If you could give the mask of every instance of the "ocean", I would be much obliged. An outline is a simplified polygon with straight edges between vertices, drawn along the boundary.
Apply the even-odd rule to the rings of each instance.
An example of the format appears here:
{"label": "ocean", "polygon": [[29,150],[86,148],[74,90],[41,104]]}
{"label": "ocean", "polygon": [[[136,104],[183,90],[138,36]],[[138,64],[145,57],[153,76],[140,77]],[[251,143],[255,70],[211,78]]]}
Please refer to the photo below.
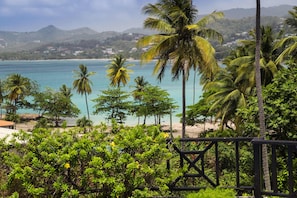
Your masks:
{"label": "ocean", "polygon": [[[94,104],[91,100],[98,97],[101,93],[102,90],[106,90],[109,86],[110,82],[106,75],[107,65],[111,62],[108,60],[102,60],[89,59],[85,60],[51,60],[17,61],[0,61],[0,79],[3,80],[10,74],[17,73],[36,81],[39,85],[41,90],[43,90],[47,87],[57,90],[64,84],[68,87],[71,87],[74,80],[74,70],[79,70],[78,65],[83,64],[88,67],[88,71],[93,71],[97,73],[89,78],[93,84],[92,85],[92,94],[88,95],[89,101],[89,107],[92,121],[96,124],[102,122],[106,122],[104,115],[93,115],[94,107],[93,109]],[[134,80],[137,76],[141,76],[152,85],[158,86],[167,91],[179,107],[172,115],[173,122],[179,122],[179,118],[175,115],[182,112],[182,77],[178,80],[172,81],[172,78],[170,68],[166,70],[165,75],[161,82],[158,81],[156,76],[152,74],[155,63],[155,61],[145,65],[141,65],[139,61],[134,60],[130,61],[128,59],[127,64],[134,64],[130,67],[133,71],[130,76],[130,80],[125,88],[128,91],[132,91],[135,84]],[[194,83],[194,74],[192,70],[186,86],[186,104],[191,105],[195,102],[197,102],[202,93],[202,88],[199,83],[199,76],[196,76],[195,82],[195,92],[193,91]],[[78,95],[74,89],[72,100],[82,112],[79,118],[86,114],[85,100],[84,96]],[[129,116],[125,123],[128,125],[132,125],[137,124],[138,119],[134,117]],[[170,120],[168,115],[162,119],[162,124],[169,124]],[[18,110],[22,113],[38,113],[28,109]],[[148,118],[147,124],[153,124],[153,118]]]}

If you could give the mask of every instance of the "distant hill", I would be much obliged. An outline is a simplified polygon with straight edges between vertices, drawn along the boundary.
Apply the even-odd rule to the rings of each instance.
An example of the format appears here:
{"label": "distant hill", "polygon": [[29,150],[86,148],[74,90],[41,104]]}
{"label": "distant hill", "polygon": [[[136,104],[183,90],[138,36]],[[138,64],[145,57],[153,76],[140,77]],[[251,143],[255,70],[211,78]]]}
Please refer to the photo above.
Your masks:
{"label": "distant hill", "polygon": [[16,51],[20,49],[26,50],[28,49],[32,49],[39,46],[47,43],[68,42],[73,42],[83,40],[96,40],[103,41],[108,38],[115,36],[122,34],[121,33],[109,31],[110,32],[103,32],[99,33],[89,28],[82,28],[71,30],[63,30],[58,28],[53,25],[48,26],[43,28],[35,32],[18,32],[0,31],[0,51]]}
{"label": "distant hill", "polygon": [[[261,8],[261,16],[270,16],[281,17],[285,17],[288,15],[288,11],[291,10],[292,10],[293,6],[287,5],[282,5],[278,6],[270,7],[265,7]],[[230,19],[241,19],[243,18],[255,16],[256,11],[255,8],[245,9],[241,8],[237,8],[235,9],[225,10],[221,11],[224,12],[225,16],[225,18]]]}
{"label": "distant hill", "polygon": [[[250,9],[242,8],[237,8],[233,9],[225,10],[220,10],[224,13],[225,17],[223,18],[233,20],[238,20],[250,17],[254,17],[256,12],[256,8],[248,8]],[[264,17],[269,16],[276,17],[280,18],[289,16],[288,15],[288,11],[293,9],[293,6],[289,5],[282,5],[278,6],[270,7],[265,7],[261,8],[261,16]],[[126,30],[123,32],[137,33],[144,34],[148,34],[155,33],[151,30],[149,30],[141,28],[131,28]],[[199,15],[199,18],[201,18],[206,15]]]}

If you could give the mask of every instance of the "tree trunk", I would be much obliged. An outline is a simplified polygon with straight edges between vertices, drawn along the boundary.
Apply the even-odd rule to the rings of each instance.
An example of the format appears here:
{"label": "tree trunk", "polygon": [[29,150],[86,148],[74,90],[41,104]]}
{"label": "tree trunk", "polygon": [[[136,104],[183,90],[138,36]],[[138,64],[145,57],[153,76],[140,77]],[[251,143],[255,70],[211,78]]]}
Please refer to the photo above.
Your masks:
{"label": "tree trunk", "polygon": [[90,120],[90,117],[88,105],[87,93],[85,91],[85,99],[87,111],[88,120]]}
{"label": "tree trunk", "polygon": [[[255,59],[256,79],[256,89],[258,102],[259,114],[260,134],[261,138],[265,139],[266,128],[265,123],[265,119],[264,108],[262,92],[260,64],[260,58],[261,38],[261,27],[260,29],[261,11],[260,0],[256,0],[256,44]],[[264,182],[266,191],[271,191],[271,186],[270,182],[269,169],[268,157],[267,146],[265,143],[263,146],[262,144],[262,154],[263,158],[262,165],[264,176]]]}
{"label": "tree trunk", "polygon": [[187,60],[184,64],[184,67],[182,71],[182,138],[185,138],[186,132],[185,130],[186,126],[186,84],[188,67],[188,63]]}

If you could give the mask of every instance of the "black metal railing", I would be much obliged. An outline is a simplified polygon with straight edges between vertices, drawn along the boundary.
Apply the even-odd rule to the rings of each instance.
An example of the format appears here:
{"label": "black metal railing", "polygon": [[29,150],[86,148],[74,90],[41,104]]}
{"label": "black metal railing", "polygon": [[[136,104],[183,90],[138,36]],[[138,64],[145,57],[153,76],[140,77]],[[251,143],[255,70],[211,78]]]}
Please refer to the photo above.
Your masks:
{"label": "black metal railing", "polygon": [[[179,167],[182,169],[186,167],[187,170],[184,171],[183,175],[179,177],[174,181],[170,185],[171,190],[175,191],[194,190],[199,190],[204,188],[222,186],[220,182],[221,174],[220,165],[221,153],[219,148],[221,143],[233,147],[235,152],[234,154],[235,160],[234,162],[235,170],[234,186],[224,186],[227,188],[234,188],[240,191],[253,191],[253,185],[245,186],[241,185],[240,176],[240,144],[250,144],[250,148],[252,146],[251,142],[253,138],[240,137],[238,138],[183,138],[179,140],[179,144],[173,143],[173,148],[175,152],[179,155]],[[213,166],[210,170],[206,164],[205,158],[208,152],[214,152],[210,155],[214,156],[214,161]],[[205,181],[203,186],[201,186],[201,182],[193,182],[199,179]],[[168,162],[168,168],[172,167],[171,166],[170,162]],[[187,182],[190,178],[192,182]],[[210,173],[212,177],[208,175]]]}
{"label": "black metal railing", "polygon": [[[297,176],[296,164],[294,169],[293,165],[293,161],[297,162],[297,142],[295,141],[266,140],[260,139],[255,137],[252,141],[254,153],[254,193],[256,198],[260,198],[263,195],[296,198],[297,196],[296,186]],[[271,192],[265,191],[263,185],[263,173],[261,168],[262,166],[262,150],[263,144],[267,146],[269,150],[270,165],[271,181]],[[280,176],[278,170],[279,164],[277,160],[278,157],[282,157],[285,161],[285,167],[282,167],[282,171],[287,171],[288,174],[283,175],[287,189],[282,189],[282,192],[280,191],[279,186],[278,177]]]}
{"label": "black metal railing", "polygon": [[[194,191],[210,187],[235,188],[240,195],[243,192],[253,193],[256,198],[260,198],[264,195],[268,196],[289,197],[297,197],[297,185],[295,181],[297,181],[297,170],[295,170],[297,165],[297,141],[291,141],[265,140],[256,138],[237,137],[239,138],[183,138],[176,142],[169,141],[174,151],[179,157],[179,162],[174,162],[168,161],[167,168],[169,169],[174,165],[178,165],[180,169],[185,169],[182,175],[170,184],[171,191]],[[232,170],[235,174],[233,186],[222,186],[221,182],[221,169],[222,153],[220,150],[220,144],[228,145],[234,148],[234,170]],[[251,160],[254,177],[254,182],[249,185],[242,185],[241,176],[241,151],[243,145],[248,146],[253,157]],[[267,145],[269,153],[268,153],[270,164],[270,173],[272,191],[269,192],[264,190],[262,168],[262,145]],[[214,162],[212,167],[210,168],[206,161],[206,158],[209,152],[214,156]],[[280,187],[279,177],[283,177],[284,182],[288,187],[284,191],[284,186]],[[279,168],[278,157],[285,159],[283,166]],[[286,179],[286,174],[280,175],[279,171],[285,167],[288,173]]]}

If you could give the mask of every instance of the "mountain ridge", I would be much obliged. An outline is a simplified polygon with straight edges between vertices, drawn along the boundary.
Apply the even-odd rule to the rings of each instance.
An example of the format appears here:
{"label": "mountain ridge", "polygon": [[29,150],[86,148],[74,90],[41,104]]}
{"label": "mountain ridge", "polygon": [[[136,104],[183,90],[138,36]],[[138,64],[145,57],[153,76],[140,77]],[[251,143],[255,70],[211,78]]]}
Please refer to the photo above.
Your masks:
{"label": "mountain ridge", "polygon": [[[135,33],[138,34],[150,34],[155,33],[154,31],[141,28],[130,28],[122,32],[108,31],[98,32],[90,28],[86,27],[77,28],[72,30],[64,30],[57,27],[53,25],[49,25],[36,31],[28,32],[0,31],[0,52],[16,51],[32,49],[39,46],[46,44],[52,43],[67,42],[78,42],[82,40],[90,40],[103,41],[109,38],[123,34]],[[235,9],[224,10],[225,15],[225,19],[229,19],[236,20],[239,18],[255,17],[255,8],[233,8]],[[292,9],[294,6],[286,5],[262,8],[262,16],[266,16],[269,15],[273,16],[282,17],[288,15],[288,11]],[[200,15],[201,18],[204,15]]]}

